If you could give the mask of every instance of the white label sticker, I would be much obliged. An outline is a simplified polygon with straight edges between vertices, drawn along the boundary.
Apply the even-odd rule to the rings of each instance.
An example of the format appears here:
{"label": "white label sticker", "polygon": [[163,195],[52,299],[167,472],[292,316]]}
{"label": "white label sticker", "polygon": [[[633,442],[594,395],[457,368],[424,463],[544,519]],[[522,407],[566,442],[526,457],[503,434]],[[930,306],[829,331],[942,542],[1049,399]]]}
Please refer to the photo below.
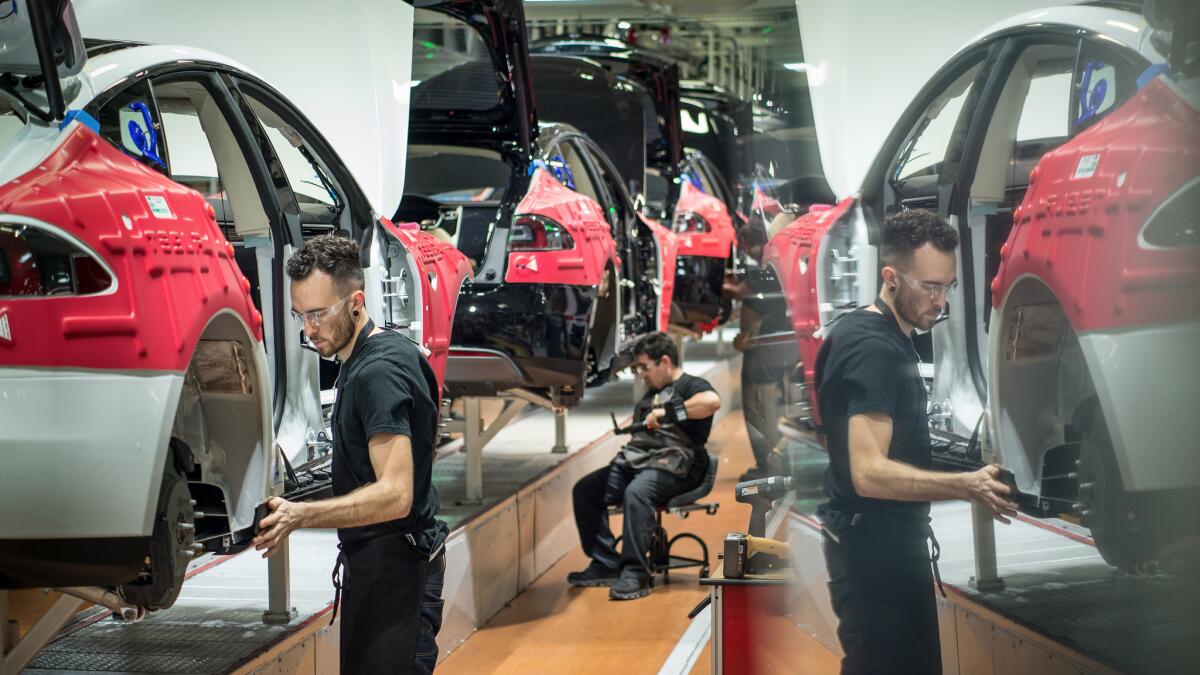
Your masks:
{"label": "white label sticker", "polygon": [[167,201],[164,197],[156,195],[147,195],[145,198],[151,212],[156,218],[165,219],[174,219],[175,217],[170,208]]}
{"label": "white label sticker", "polygon": [[1083,155],[1079,161],[1075,172],[1073,178],[1074,179],[1091,178],[1095,173],[1098,166],[1100,155],[1098,154]]}

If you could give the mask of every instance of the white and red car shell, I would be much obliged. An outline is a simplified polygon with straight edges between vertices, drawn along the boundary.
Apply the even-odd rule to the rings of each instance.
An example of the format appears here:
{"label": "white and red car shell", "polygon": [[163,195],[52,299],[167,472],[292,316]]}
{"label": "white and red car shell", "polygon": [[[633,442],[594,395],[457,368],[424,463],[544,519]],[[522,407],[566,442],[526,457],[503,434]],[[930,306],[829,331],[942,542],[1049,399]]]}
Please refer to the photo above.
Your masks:
{"label": "white and red car shell", "polygon": [[[150,536],[159,486],[184,376],[198,341],[210,331],[244,344],[258,405],[255,462],[244,477],[243,492],[263,498],[271,493],[274,478],[271,388],[263,343],[263,321],[249,294],[250,284],[240,271],[204,197],[130,158],[77,120],[62,127],[30,123],[0,150],[0,222],[35,225],[79,246],[97,259],[114,281],[108,291],[84,296],[0,297],[0,431],[4,468],[0,475],[0,540]],[[460,252],[424,233],[382,221],[422,270],[423,339],[441,381],[455,303],[470,265]],[[67,108],[82,109],[100,92],[157,65],[181,62],[206,62],[252,72],[219,54],[185,47],[148,46],[123,49],[92,58],[77,78],[78,92]],[[254,501],[230,514],[234,530],[251,526]],[[151,208],[147,198],[168,208]]]}

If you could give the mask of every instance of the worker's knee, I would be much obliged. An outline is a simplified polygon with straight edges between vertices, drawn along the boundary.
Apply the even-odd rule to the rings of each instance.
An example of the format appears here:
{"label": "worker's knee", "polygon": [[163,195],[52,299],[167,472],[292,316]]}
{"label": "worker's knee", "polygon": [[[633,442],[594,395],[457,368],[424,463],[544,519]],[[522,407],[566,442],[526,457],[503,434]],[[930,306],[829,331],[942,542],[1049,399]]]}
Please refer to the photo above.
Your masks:
{"label": "worker's knee", "polygon": [[654,499],[653,491],[647,486],[633,484],[628,487],[623,496],[623,502],[626,508],[632,507],[652,507]]}

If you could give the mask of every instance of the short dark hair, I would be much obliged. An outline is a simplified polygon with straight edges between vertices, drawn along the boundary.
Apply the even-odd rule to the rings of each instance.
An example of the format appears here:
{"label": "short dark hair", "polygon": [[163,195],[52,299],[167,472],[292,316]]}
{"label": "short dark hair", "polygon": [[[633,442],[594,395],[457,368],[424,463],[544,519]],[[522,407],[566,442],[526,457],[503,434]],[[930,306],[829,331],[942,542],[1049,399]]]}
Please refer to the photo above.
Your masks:
{"label": "short dark hair", "polygon": [[633,356],[645,355],[652,361],[657,362],[664,356],[668,357],[672,365],[679,366],[679,352],[674,342],[665,332],[654,332],[644,336],[636,342],[633,348]]}
{"label": "short dark hair", "polygon": [[306,279],[316,270],[320,270],[331,277],[338,292],[342,294],[348,294],[365,288],[364,277],[360,261],[360,250],[358,244],[351,239],[330,235],[320,235],[309,240],[287,261],[287,274],[292,281],[300,281]]}
{"label": "short dark hair", "polygon": [[959,244],[958,233],[933,211],[922,209],[910,209],[893,214],[886,219],[882,230],[881,260],[885,266],[902,266],[909,262],[914,252],[927,243],[932,243],[941,252],[953,252]]}

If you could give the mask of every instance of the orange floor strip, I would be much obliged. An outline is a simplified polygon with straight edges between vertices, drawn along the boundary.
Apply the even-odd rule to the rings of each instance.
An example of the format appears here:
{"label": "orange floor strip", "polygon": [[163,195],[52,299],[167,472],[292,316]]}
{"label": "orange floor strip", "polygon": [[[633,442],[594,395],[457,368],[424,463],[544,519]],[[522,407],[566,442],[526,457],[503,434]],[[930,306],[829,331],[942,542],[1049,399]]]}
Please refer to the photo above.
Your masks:
{"label": "orange floor strip", "polygon": [[[671,584],[657,583],[651,595],[634,601],[609,602],[606,588],[570,588],[564,580],[568,572],[583,568],[587,561],[579,549],[567,555],[438,666],[439,675],[492,673],[522,675],[533,673],[612,674],[657,673],[690,623],[687,614],[707,593],[697,584],[697,569],[681,570],[671,575]],[[686,519],[670,516],[663,520],[669,535],[690,530],[708,543],[716,567],[715,555],[726,532],[746,529],[750,507],[735,502],[732,495],[737,478],[753,463],[740,411],[726,416],[714,429],[708,449],[720,463],[714,490],[706,501],[719,501],[720,509],[714,517],[694,514]],[[779,672],[837,673],[837,657],[813,640],[782,640]],[[710,673],[709,652],[707,648],[691,672]],[[613,530],[619,531],[620,519],[613,519]]]}

